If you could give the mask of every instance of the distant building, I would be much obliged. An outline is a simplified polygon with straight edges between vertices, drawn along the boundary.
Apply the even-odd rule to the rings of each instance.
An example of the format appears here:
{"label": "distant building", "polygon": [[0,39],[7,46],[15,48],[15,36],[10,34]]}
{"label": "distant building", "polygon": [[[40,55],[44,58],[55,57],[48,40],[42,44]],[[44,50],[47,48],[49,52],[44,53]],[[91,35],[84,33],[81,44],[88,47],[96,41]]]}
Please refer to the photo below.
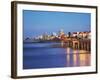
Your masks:
{"label": "distant building", "polygon": [[62,28],[59,32],[59,36],[64,35],[64,32]]}
{"label": "distant building", "polygon": [[79,38],[83,38],[83,32],[79,32]]}
{"label": "distant building", "polygon": [[57,35],[54,31],[52,34],[53,36],[57,36]]}
{"label": "distant building", "polygon": [[89,30],[88,35],[88,39],[91,39],[91,32]]}
{"label": "distant building", "polygon": [[61,29],[58,34],[58,37],[61,38],[61,36],[65,35],[64,34],[64,33],[63,29]]}
{"label": "distant building", "polygon": [[77,32],[73,32],[72,35],[72,37],[77,37],[78,36]]}

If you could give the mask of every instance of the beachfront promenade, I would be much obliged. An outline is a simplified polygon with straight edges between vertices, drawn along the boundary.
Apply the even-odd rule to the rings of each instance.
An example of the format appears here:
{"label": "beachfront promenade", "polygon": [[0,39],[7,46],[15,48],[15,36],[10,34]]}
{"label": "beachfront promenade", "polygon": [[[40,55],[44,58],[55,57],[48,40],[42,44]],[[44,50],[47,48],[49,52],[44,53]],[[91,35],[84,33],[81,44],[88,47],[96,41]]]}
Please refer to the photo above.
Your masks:
{"label": "beachfront promenade", "polygon": [[70,47],[74,49],[84,50],[89,51],[90,51],[91,41],[90,39],[81,39],[73,38],[69,38],[67,39],[62,39],[61,42],[62,47]]}

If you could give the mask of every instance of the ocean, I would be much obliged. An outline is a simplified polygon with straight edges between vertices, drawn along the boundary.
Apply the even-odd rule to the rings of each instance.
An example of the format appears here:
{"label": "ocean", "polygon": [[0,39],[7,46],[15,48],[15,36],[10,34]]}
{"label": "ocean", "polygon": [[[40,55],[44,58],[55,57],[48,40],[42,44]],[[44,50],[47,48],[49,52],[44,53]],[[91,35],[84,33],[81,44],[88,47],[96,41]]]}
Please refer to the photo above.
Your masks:
{"label": "ocean", "polygon": [[75,50],[71,48],[67,47],[65,48],[61,47],[61,43],[60,42],[56,42],[42,43],[30,43],[32,42],[26,43],[24,41],[23,46],[23,69],[32,69],[47,68],[53,68],[68,67],[77,67],[86,66],[90,66],[91,64],[91,55],[89,51],[81,50]]}

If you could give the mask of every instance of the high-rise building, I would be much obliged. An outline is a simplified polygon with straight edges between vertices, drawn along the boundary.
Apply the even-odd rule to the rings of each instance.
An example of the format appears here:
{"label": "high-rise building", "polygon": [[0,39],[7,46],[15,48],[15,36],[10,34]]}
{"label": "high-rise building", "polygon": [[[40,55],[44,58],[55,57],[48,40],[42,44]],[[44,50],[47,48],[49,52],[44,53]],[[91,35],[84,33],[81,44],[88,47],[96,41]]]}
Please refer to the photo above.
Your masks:
{"label": "high-rise building", "polygon": [[59,36],[64,35],[64,32],[62,28],[59,32]]}

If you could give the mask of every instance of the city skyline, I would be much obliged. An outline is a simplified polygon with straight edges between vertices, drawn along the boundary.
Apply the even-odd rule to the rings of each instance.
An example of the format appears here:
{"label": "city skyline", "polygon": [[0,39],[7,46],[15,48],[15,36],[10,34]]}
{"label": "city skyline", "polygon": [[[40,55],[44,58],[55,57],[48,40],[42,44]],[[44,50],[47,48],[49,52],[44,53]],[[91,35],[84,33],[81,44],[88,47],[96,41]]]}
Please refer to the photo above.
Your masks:
{"label": "city skyline", "polygon": [[65,12],[58,12],[42,11],[35,11],[27,10],[23,10],[23,23],[24,27],[23,25],[24,29],[23,34],[24,34],[24,38],[29,37],[33,37],[34,35],[34,37],[45,33],[46,32],[48,34],[52,34],[50,33],[56,32],[56,34],[59,30],[63,29],[65,33],[72,32],[79,32],[90,31],[91,21],[90,22],[91,18],[90,20],[91,15],[88,13],[81,13]]}

